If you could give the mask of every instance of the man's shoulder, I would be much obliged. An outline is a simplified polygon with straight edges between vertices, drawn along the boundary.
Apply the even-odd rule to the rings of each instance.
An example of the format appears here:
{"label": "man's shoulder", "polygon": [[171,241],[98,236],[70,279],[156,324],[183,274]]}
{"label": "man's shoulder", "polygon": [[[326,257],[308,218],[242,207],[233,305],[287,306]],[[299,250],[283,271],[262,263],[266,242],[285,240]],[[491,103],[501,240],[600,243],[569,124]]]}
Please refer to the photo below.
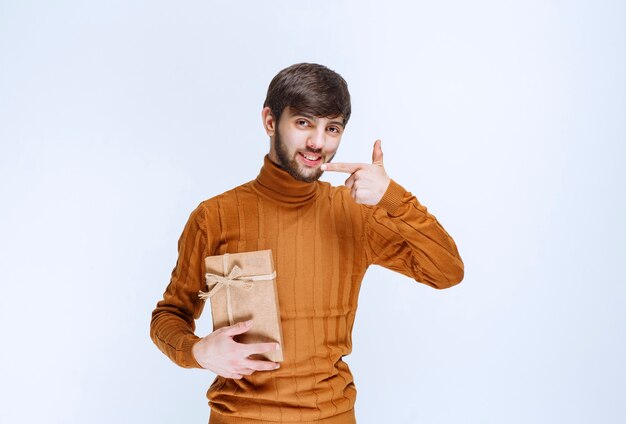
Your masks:
{"label": "man's shoulder", "polygon": [[331,200],[333,203],[340,202],[358,208],[371,208],[371,206],[364,205],[355,203],[351,195],[350,189],[343,185],[335,186],[327,182],[323,181],[319,181],[321,190],[324,196]]}
{"label": "man's shoulder", "polygon": [[202,201],[199,206],[207,208],[213,207],[220,203],[232,201],[236,201],[238,197],[247,193],[251,193],[254,191],[250,188],[254,180],[252,180],[230,189],[226,191],[219,194],[213,196]]}
{"label": "man's shoulder", "polygon": [[343,185],[337,186],[332,185],[331,183],[326,181],[318,180],[317,183],[319,184],[319,188],[322,193],[327,194],[332,196],[343,195],[344,191],[348,189]]}

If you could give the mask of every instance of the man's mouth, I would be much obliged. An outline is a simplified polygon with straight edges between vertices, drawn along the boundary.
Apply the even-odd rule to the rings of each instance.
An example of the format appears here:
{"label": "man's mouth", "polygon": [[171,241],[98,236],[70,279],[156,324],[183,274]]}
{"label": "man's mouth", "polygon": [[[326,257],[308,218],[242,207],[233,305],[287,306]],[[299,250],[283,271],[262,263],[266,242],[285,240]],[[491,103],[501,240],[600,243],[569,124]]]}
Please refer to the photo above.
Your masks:
{"label": "man's mouth", "polygon": [[321,163],[321,155],[316,153],[306,152],[299,152],[299,155],[303,158],[303,162],[308,165],[313,166],[317,165]]}

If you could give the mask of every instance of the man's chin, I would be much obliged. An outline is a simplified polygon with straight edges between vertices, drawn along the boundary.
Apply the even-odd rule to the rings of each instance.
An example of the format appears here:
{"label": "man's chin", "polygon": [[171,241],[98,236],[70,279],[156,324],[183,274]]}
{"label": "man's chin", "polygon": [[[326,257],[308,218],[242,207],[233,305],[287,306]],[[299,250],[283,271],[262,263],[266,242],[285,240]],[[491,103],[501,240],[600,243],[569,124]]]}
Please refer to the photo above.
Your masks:
{"label": "man's chin", "polygon": [[298,180],[303,182],[310,183],[317,181],[321,177],[322,173],[323,172],[319,172],[319,173],[305,175],[301,174],[297,174],[299,175],[293,177]]}
{"label": "man's chin", "polygon": [[316,181],[320,178],[323,173],[319,167],[315,168],[307,168],[303,169],[298,166],[294,167],[295,166],[290,166],[287,170],[290,175],[295,179],[299,181],[310,183]]}

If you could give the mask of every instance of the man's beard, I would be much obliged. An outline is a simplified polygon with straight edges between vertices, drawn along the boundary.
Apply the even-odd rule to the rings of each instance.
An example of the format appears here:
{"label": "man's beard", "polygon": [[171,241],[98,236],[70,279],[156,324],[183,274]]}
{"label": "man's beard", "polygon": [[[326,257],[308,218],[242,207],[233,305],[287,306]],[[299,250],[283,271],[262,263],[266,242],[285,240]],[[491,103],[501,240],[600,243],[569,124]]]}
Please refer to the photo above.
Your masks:
{"label": "man's beard", "polygon": [[[317,169],[310,168],[308,173],[302,172],[302,165],[298,163],[295,156],[290,158],[287,149],[282,140],[278,131],[276,131],[274,138],[276,156],[279,162],[278,165],[290,174],[294,179],[308,183],[313,182],[319,179],[323,173],[320,167],[316,168]],[[306,151],[309,152],[319,154],[321,153],[321,149],[313,149],[307,148]],[[324,160],[323,155],[321,160]]]}

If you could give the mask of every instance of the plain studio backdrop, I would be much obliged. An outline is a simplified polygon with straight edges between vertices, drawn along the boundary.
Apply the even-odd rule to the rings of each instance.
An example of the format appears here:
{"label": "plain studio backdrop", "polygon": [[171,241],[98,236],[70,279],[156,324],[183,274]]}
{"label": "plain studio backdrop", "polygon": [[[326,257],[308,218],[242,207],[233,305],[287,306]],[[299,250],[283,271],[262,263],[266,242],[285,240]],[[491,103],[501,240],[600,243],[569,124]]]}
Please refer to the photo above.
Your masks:
{"label": "plain studio backdrop", "polygon": [[[346,77],[353,97],[353,112],[336,161],[369,162],[374,139],[381,138],[387,172],[425,204],[455,239],[466,265],[465,281],[450,290],[437,291],[387,270],[372,266],[363,283],[354,334],[354,352],[346,358],[356,378],[358,423],[626,423],[626,206],[624,161],[626,136],[626,7],[623,1],[545,1],[337,2],[110,1],[0,1],[0,335],[0,423],[206,423],[209,413],[205,393],[214,377],[209,371],[180,369],[159,352],[149,338],[150,313],[165,289],[177,256],[176,243],[190,212],[205,199],[256,177],[269,146],[261,125],[260,112],[269,80],[283,67],[302,61],[322,63]],[[210,314],[205,313],[197,324],[200,336],[211,330]],[[341,185],[345,176],[327,174],[322,178]]]}

